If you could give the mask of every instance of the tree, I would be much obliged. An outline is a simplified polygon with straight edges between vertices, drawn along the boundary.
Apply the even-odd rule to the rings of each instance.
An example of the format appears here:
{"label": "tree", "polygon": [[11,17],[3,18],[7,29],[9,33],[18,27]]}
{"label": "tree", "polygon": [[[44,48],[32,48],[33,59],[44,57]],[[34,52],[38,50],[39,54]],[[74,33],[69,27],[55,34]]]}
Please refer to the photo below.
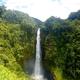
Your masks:
{"label": "tree", "polygon": [[6,10],[5,6],[3,5],[4,6],[0,6],[0,16],[1,18],[3,14]]}

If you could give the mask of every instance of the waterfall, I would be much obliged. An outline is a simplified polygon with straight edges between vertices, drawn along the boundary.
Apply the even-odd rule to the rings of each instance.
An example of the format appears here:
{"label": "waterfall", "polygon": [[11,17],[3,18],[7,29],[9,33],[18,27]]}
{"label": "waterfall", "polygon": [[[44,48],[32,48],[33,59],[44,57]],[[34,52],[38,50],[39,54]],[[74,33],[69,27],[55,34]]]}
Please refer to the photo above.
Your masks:
{"label": "waterfall", "polygon": [[37,37],[36,42],[37,40],[36,47],[36,54],[35,63],[33,75],[33,80],[45,80],[43,76],[43,71],[42,73],[43,69],[42,71],[41,60],[41,52],[40,39],[40,29],[39,27],[37,33]]}
{"label": "waterfall", "polygon": [[40,76],[42,71],[41,70],[41,54],[40,41],[40,27],[37,32],[37,37],[36,50],[36,57],[35,62],[34,73],[35,77],[36,75],[39,76]]}

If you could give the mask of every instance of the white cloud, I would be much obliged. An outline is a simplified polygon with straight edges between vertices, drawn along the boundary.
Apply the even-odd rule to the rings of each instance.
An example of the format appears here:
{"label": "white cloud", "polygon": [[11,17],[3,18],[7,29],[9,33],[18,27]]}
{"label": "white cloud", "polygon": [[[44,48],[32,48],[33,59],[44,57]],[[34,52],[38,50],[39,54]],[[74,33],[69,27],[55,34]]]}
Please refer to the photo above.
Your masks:
{"label": "white cloud", "polygon": [[79,9],[80,9],[80,0],[61,0],[63,5],[63,6],[67,7],[70,11],[75,11]]}
{"label": "white cloud", "polygon": [[63,18],[67,18],[70,13],[71,12],[76,11],[80,9],[80,0],[5,0],[6,2],[6,4],[4,5],[6,5],[8,9],[14,9],[28,13],[30,16],[35,17],[39,19],[45,21],[43,20],[47,20],[45,19],[51,16],[55,16]]}

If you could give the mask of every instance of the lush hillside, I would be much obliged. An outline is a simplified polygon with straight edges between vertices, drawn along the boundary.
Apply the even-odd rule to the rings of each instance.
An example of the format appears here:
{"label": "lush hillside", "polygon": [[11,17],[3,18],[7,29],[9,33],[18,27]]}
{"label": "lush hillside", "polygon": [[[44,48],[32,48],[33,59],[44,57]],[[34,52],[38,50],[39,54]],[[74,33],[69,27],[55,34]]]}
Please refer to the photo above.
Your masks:
{"label": "lush hillside", "polygon": [[[44,54],[43,60],[44,66],[48,66],[47,67],[55,76],[55,80],[79,80],[80,78],[80,62],[79,64],[80,60],[80,21],[79,19],[73,20],[72,21],[67,19],[68,20],[62,20],[58,18],[50,17],[45,23],[45,28],[42,29],[42,47]],[[70,14],[69,18],[71,16]],[[80,14],[79,12],[78,14]]]}
{"label": "lush hillside", "polygon": [[[28,77],[30,76],[26,76],[23,72],[21,75],[16,75],[15,72],[13,72],[4,66],[2,65],[0,65],[0,80],[32,80]],[[21,72],[20,71],[20,73],[21,73]]]}
{"label": "lush hillside", "polygon": [[76,19],[80,20],[80,10],[76,12],[73,12],[69,15],[68,19],[71,20],[75,20]]}
{"label": "lush hillside", "polygon": [[[0,19],[0,73],[1,77],[0,75],[0,80],[6,80],[4,79],[10,80],[14,80],[15,77],[15,80],[30,80],[25,74],[22,67],[23,67],[23,61],[26,59],[30,59],[33,55],[35,51],[35,29],[36,31],[34,21],[31,20],[31,16],[30,18],[28,15],[21,12],[17,11],[6,10],[4,6],[1,6],[0,15],[1,16]],[[1,69],[2,67],[2,71],[1,73]]]}

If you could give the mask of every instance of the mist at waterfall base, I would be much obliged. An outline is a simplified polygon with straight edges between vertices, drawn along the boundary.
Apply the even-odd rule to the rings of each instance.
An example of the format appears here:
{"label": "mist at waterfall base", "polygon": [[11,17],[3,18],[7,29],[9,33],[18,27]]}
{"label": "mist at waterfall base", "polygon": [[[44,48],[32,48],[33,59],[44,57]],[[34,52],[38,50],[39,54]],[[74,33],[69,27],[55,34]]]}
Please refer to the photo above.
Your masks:
{"label": "mist at waterfall base", "polygon": [[36,53],[35,58],[32,59],[27,62],[26,61],[25,59],[24,64],[24,69],[27,73],[31,75],[32,80],[53,80],[53,79],[50,73],[48,72],[50,71],[45,70],[42,65],[42,55],[40,41],[40,29],[39,27],[37,31],[36,44]]}

